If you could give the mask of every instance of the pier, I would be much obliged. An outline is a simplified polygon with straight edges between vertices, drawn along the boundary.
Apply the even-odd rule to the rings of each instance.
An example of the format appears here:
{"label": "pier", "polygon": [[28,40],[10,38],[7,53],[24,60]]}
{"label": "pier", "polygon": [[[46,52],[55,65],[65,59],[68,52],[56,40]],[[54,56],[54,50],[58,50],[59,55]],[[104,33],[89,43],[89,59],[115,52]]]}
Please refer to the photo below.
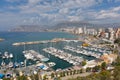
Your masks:
{"label": "pier", "polygon": [[48,47],[50,48],[45,48],[42,50],[52,55],[54,55],[54,56],[64,60],[74,65],[80,65],[81,63],[84,59],[82,57],[74,56],[68,53],[61,50],[57,49],[53,47]]}
{"label": "pier", "polygon": [[14,46],[26,45],[35,44],[39,44],[52,42],[57,42],[66,41],[67,42],[74,41],[75,42],[82,41],[84,40],[76,39],[71,39],[59,38],[55,38],[51,40],[38,41],[25,42],[18,42],[11,44]]}

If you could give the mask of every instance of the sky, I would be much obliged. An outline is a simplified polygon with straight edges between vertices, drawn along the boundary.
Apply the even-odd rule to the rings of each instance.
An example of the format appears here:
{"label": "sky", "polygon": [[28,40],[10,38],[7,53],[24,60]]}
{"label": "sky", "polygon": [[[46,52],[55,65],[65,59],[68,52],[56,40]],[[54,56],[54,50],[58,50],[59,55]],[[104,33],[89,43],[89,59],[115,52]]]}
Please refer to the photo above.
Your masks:
{"label": "sky", "polygon": [[16,27],[17,27],[20,25],[25,25],[29,24],[36,25],[53,25],[56,23],[62,22],[65,21],[87,21],[93,23],[116,23],[120,22],[120,0],[0,0],[0,30],[4,30],[9,29]]}

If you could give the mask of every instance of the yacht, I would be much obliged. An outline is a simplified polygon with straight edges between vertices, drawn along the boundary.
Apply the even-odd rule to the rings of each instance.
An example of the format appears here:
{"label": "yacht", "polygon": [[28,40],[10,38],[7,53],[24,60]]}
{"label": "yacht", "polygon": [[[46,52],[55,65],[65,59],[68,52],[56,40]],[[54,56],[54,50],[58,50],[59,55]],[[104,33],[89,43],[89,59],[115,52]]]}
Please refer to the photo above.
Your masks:
{"label": "yacht", "polygon": [[34,58],[34,56],[32,54],[28,53],[29,54],[24,54],[24,55],[26,59],[30,59],[33,60]]}
{"label": "yacht", "polygon": [[48,66],[51,67],[55,66],[57,64],[53,62],[48,62]]}
{"label": "yacht", "polygon": [[12,53],[8,56],[11,58],[13,58],[13,54]]}
{"label": "yacht", "polygon": [[7,51],[5,52],[4,53],[5,58],[9,58],[9,55]]}
{"label": "yacht", "polygon": [[13,62],[10,61],[8,65],[10,69],[11,68],[13,67]]}
{"label": "yacht", "polygon": [[17,67],[19,67],[19,63],[15,62],[14,65],[15,69]]}
{"label": "yacht", "polygon": [[24,62],[20,62],[20,64],[23,68],[25,66]]}
{"label": "yacht", "polygon": [[4,61],[2,61],[1,66],[5,66],[6,65]]}
{"label": "yacht", "polygon": [[72,64],[73,64],[78,61],[80,61],[77,63],[82,63],[80,62],[84,60],[83,59],[82,57],[75,56],[63,51],[64,50],[60,50],[53,47],[48,47],[50,48],[44,48],[43,51],[44,51],[59,58],[64,60]]}

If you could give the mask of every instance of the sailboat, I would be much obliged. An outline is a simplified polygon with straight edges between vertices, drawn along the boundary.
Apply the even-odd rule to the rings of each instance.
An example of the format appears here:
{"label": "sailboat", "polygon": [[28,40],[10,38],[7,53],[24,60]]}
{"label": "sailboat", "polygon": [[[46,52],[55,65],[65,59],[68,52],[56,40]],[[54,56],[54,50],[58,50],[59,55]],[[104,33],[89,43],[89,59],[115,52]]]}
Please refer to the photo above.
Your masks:
{"label": "sailboat", "polygon": [[6,65],[4,61],[4,59],[1,64],[1,66],[5,66]]}
{"label": "sailboat", "polygon": [[14,64],[14,68],[20,67],[19,66],[19,65],[16,61]]}
{"label": "sailboat", "polygon": [[48,54],[48,58],[50,58],[50,54]]}
{"label": "sailboat", "polygon": [[20,65],[17,61],[16,63],[17,57],[15,53],[15,57],[14,68],[16,68],[20,66]]}
{"label": "sailboat", "polygon": [[10,69],[11,68],[13,67],[13,62],[11,60],[8,65]]}
{"label": "sailboat", "polygon": [[2,57],[2,53],[0,51],[0,57]]}

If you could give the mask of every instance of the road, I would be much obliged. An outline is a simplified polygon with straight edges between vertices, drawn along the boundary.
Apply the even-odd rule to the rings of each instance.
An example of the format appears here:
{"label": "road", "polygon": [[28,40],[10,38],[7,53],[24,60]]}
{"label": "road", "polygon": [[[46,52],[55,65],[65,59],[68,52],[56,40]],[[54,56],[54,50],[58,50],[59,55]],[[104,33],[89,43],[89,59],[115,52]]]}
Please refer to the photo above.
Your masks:
{"label": "road", "polygon": [[68,76],[60,78],[62,79],[60,80],[68,80],[69,78],[73,79],[71,78],[77,78],[79,76],[80,77],[84,77],[89,75],[93,72],[87,72],[85,73],[84,73],[73,75]]}

